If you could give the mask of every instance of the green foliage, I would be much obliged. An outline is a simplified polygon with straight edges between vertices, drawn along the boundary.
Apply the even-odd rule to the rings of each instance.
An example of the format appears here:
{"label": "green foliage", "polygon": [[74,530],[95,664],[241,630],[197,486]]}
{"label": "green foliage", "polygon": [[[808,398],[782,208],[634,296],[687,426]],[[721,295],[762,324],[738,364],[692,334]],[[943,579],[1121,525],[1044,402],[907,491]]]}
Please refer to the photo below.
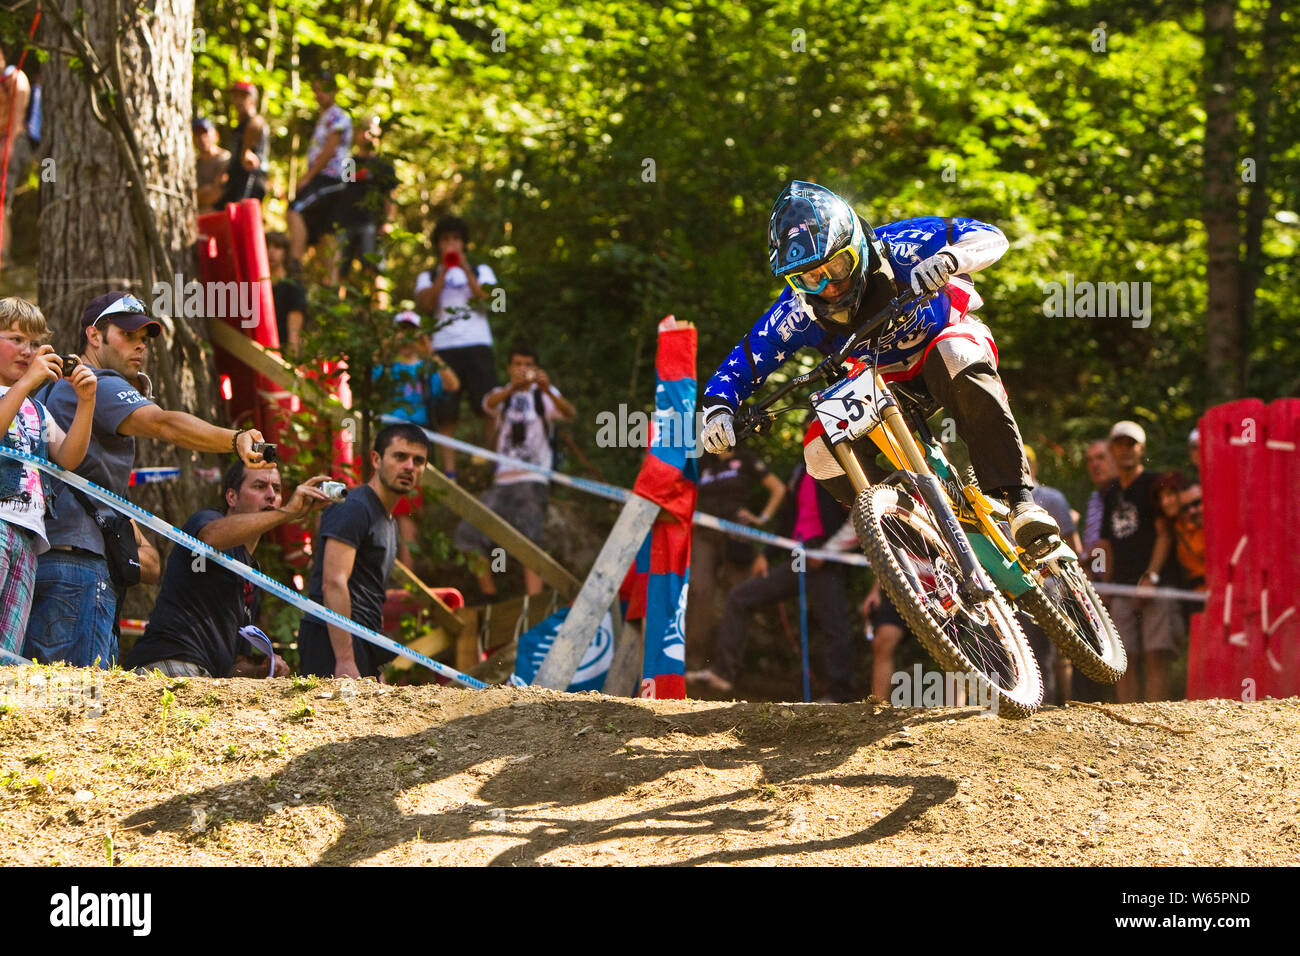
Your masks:
{"label": "green foliage", "polygon": [[[729,0],[651,4],[530,2],[490,8],[408,0],[363,5],[327,0],[230,5],[200,0],[197,24],[206,31],[206,48],[196,56],[196,104],[221,114],[229,80],[247,75],[260,84],[274,132],[275,179],[286,189],[291,151],[303,153],[316,111],[306,79],[326,64],[341,76],[340,102],[356,117],[373,110],[387,120],[386,152],[398,159],[400,227],[388,256],[395,300],[410,297],[415,274],[430,263],[427,234],[435,216],[455,209],[473,225],[472,259],[491,262],[507,293],[507,311],[490,314],[498,342],[532,339],[557,384],[580,410],[573,434],[606,479],[628,483],[640,462],[636,450],[591,448],[598,411],[650,407],[655,321],[670,312],[698,324],[700,384],[780,289],[766,269],[764,229],[770,201],[789,177],[813,178],[849,194],[873,224],[917,214],[971,215],[998,224],[1013,242],[1007,257],[979,277],[985,317],[999,339],[1001,367],[1026,439],[1043,447],[1043,479],[1068,486],[1080,469],[1083,445],[1119,416],[1147,424],[1155,460],[1182,465],[1181,442],[1210,395],[1203,373],[1206,248],[1201,216],[1203,111],[1201,12],[1197,4],[1096,6],[1083,0],[963,2],[955,6],[857,5],[818,0],[756,5]],[[1300,65],[1285,57],[1271,90],[1254,88],[1265,0],[1242,0],[1238,8],[1242,129],[1249,132],[1256,99],[1273,97],[1268,151],[1273,160],[1250,388],[1267,399],[1299,390],[1292,343],[1300,327],[1294,301]],[[1153,323],[1143,330],[1125,320],[1046,317],[1042,284],[1066,275],[1092,282],[1150,281]],[[347,307],[330,315],[334,347],[362,360],[384,321]],[[797,457],[794,423],[776,430],[759,448],[784,467]],[[1283,19],[1293,49],[1295,14]]]}

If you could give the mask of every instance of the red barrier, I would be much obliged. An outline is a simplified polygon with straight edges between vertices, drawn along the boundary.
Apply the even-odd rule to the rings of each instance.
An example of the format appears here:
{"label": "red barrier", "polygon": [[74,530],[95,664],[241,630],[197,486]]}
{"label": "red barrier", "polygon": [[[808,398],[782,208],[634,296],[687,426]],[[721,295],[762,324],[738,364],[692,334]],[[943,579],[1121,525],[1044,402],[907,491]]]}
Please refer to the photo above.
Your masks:
{"label": "red barrier", "polygon": [[1189,648],[1188,698],[1290,696],[1300,693],[1300,551],[1293,537],[1300,521],[1300,400],[1286,399],[1267,406],[1253,398],[1211,408],[1200,421],[1208,599],[1204,614],[1194,616]]}
{"label": "red barrier", "polygon": [[[278,349],[279,345],[259,201],[248,199],[198,218],[199,276],[207,291],[217,284],[235,283],[236,294],[222,297],[226,307],[216,316],[267,348]],[[276,442],[283,426],[282,419],[267,406],[275,403],[277,386],[236,360],[220,348],[215,348],[215,361],[218,374],[230,381],[228,408],[231,422],[250,422],[261,431],[268,441]]]}

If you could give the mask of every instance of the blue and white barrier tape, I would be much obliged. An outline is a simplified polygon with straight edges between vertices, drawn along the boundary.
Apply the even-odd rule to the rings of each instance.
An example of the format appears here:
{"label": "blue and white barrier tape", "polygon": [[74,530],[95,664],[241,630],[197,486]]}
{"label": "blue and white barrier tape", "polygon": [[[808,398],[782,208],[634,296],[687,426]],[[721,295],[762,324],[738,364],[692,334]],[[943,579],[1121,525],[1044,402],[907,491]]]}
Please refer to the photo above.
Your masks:
{"label": "blue and white barrier tape", "polygon": [[[425,428],[424,431],[431,441],[472,455],[545,475],[557,483],[617,502],[625,502],[630,494],[629,490],[598,481],[573,476],[476,446]],[[692,519],[694,524],[739,537],[790,550],[801,549],[801,542],[697,511]],[[806,552],[806,557],[833,561],[865,567],[869,566],[865,556],[855,553],[815,549]],[[404,420],[388,414],[380,417],[383,424],[411,424]]]}
{"label": "blue and white barrier tape", "polygon": [[310,600],[268,576],[212,548],[202,541],[176,528],[130,501],[100,487],[58,465],[21,451],[0,445],[0,455],[28,464],[81,491],[189,550],[193,554],[201,554],[237,575],[318,619],[348,632],[368,642],[420,664],[448,679],[475,689],[486,689],[488,685],[402,645],[383,635],[364,627],[328,608]]}
{"label": "blue and white barrier tape", "polygon": [[1093,587],[1099,594],[1141,598],[1165,598],[1198,602],[1203,603],[1207,601],[1207,592],[1193,591],[1162,587],[1144,587],[1106,582],[1094,582]]}
{"label": "blue and white barrier tape", "polygon": [[[618,502],[625,502],[631,491],[594,480],[572,476],[522,460],[500,454],[427,429],[423,429],[430,440],[466,453],[544,475],[558,483]],[[731,535],[790,550],[802,547],[797,541],[697,511],[692,519],[695,524]],[[1203,602],[1207,599],[1205,593],[1169,588],[1139,588],[1129,585],[1095,582],[1094,587],[1099,593],[1138,597],[1162,597]],[[866,557],[859,553],[814,549],[806,552],[806,557],[827,560],[855,566],[870,567]],[[386,415],[380,418],[385,424],[410,423],[394,416]]]}

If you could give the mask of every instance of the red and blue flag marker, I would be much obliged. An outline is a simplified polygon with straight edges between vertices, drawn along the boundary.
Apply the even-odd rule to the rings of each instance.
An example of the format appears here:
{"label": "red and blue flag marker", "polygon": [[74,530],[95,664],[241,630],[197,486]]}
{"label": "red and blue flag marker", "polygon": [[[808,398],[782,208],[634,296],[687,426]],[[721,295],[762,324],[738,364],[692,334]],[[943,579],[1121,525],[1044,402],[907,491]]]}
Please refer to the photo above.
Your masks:
{"label": "red and blue flag marker", "polygon": [[695,447],[696,372],[697,330],[692,326],[682,326],[670,315],[659,324],[656,363],[656,398],[650,445],[633,492],[660,505],[662,510],[628,577],[632,584],[627,619],[645,618],[645,648],[640,697],[663,699],[685,699],[685,643],[684,626],[689,577],[691,530],[697,495],[698,463]]}

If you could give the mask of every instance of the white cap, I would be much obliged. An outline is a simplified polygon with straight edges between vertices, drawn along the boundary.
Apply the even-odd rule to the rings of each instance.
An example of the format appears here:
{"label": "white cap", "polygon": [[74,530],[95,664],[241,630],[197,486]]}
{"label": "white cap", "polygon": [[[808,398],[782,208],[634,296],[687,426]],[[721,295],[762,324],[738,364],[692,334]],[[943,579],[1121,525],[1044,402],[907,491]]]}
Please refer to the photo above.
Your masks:
{"label": "white cap", "polygon": [[397,313],[394,320],[396,325],[404,323],[413,325],[417,327],[421,326],[421,320],[418,312],[408,310]]}
{"label": "white cap", "polygon": [[1128,437],[1140,444],[1146,445],[1146,438],[1144,430],[1138,423],[1128,420],[1122,420],[1113,425],[1109,434],[1109,441],[1121,437]]}
{"label": "white cap", "polygon": [[1199,445],[1200,439],[1199,428],[1193,428],[1189,434],[1187,443]]}

